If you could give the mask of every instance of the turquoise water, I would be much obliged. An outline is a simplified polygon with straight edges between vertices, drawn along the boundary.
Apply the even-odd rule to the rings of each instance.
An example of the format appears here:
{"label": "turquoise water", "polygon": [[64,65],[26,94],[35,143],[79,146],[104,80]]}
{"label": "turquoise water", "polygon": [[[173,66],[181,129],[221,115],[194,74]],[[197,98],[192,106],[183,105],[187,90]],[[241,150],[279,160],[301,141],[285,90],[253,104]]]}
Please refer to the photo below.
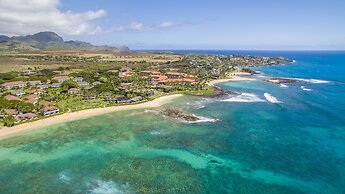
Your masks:
{"label": "turquoise water", "polygon": [[[271,67],[255,68],[263,73],[255,77],[256,81],[235,82],[218,84],[224,89],[244,93],[240,96],[227,98],[223,100],[215,100],[196,97],[181,97],[164,106],[174,106],[199,116],[205,117],[205,122],[192,124],[182,122],[162,116],[159,112],[161,108],[119,112],[52,126],[16,137],[0,140],[0,193],[226,193],[326,193],[337,194],[345,193],[345,113],[345,75],[345,52],[253,52],[247,54],[285,56],[297,61],[292,64]],[[267,83],[262,80],[271,76],[281,76],[295,78],[303,78],[312,83],[302,82],[290,84],[286,87]],[[282,103],[275,104],[267,101],[263,93],[269,93]],[[207,51],[208,53],[227,54],[237,51]],[[213,119],[219,119],[219,122],[206,122]]]}

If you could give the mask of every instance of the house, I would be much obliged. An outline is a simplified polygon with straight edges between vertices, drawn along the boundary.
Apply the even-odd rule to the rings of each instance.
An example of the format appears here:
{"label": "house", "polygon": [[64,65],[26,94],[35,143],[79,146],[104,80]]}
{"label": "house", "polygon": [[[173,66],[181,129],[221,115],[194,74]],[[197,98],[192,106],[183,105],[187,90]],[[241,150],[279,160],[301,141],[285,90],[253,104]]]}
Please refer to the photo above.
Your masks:
{"label": "house", "polygon": [[38,102],[39,96],[35,94],[30,94],[32,95],[29,95],[25,97],[26,101],[25,102],[32,104],[36,104]]}
{"label": "house", "polygon": [[42,90],[49,88],[49,85],[45,84],[41,84],[43,85],[39,85],[36,87]]}
{"label": "house", "polygon": [[15,116],[19,113],[17,109],[4,109],[4,113],[6,114],[14,117]]}
{"label": "house", "polygon": [[96,99],[96,94],[86,94],[83,96],[83,100],[91,100]]}
{"label": "house", "polygon": [[84,81],[80,81],[82,82],[78,82],[78,84],[80,87],[84,87],[89,86],[89,83]]}
{"label": "house", "polygon": [[57,77],[53,77],[52,80],[57,81],[59,83],[66,82],[64,81],[69,81],[70,79],[70,77],[66,76],[55,76]]}
{"label": "house", "polygon": [[131,72],[119,72],[119,77],[129,77],[133,76],[133,73]]}
{"label": "house", "polygon": [[51,83],[51,88],[58,88],[62,85],[59,83],[53,83],[52,85]]}
{"label": "house", "polygon": [[84,90],[89,90],[93,88],[93,86],[88,86],[90,85],[86,86],[85,85]]}
{"label": "house", "polygon": [[17,96],[22,96],[26,93],[22,90],[14,90],[16,91],[12,91],[11,94]]}
{"label": "house", "polygon": [[120,72],[127,72],[132,71],[132,69],[128,67],[121,67]]}
{"label": "house", "polygon": [[48,107],[53,105],[53,102],[47,101],[46,100],[43,104],[44,107]]}
{"label": "house", "polygon": [[31,70],[24,70],[23,73],[25,75],[32,75],[36,74],[36,72]]}
{"label": "house", "polygon": [[187,83],[194,84],[198,83],[193,79],[185,78],[181,78],[179,79],[171,79],[163,80],[158,82],[159,84],[174,83]]}
{"label": "house", "polygon": [[26,82],[31,86],[34,86],[42,84],[41,83],[41,81],[37,81],[39,80],[35,81],[30,81]]}
{"label": "house", "polygon": [[187,74],[175,72],[167,72],[165,75],[169,78],[176,78],[185,77]]}
{"label": "house", "polygon": [[75,77],[73,80],[73,81],[78,82],[83,82],[83,77]]}
{"label": "house", "polygon": [[27,83],[26,85],[26,82],[21,81],[18,81],[14,82],[7,82],[0,85],[5,89],[11,89],[15,87],[23,88],[26,87]]}
{"label": "house", "polygon": [[41,89],[32,89],[34,90],[30,90],[29,93],[30,94],[34,94],[39,95],[45,91]]}
{"label": "house", "polygon": [[117,102],[115,103],[121,104],[126,103],[130,103],[131,101],[131,99],[125,96],[119,96],[121,97],[117,97],[115,101]]}
{"label": "house", "polygon": [[76,88],[71,88],[68,90],[68,94],[72,95],[75,94],[79,94],[80,93],[80,89]]}
{"label": "house", "polygon": [[62,74],[62,71],[55,70],[51,72],[55,73],[53,74]]}
{"label": "house", "polygon": [[156,75],[150,75],[151,79],[151,81],[156,82],[157,82],[168,79],[168,77],[164,75],[160,75],[154,74]]}
{"label": "house", "polygon": [[91,84],[94,86],[101,84],[101,83],[102,82],[96,81]]}
{"label": "house", "polygon": [[23,114],[20,114],[16,116],[15,115],[15,120],[18,122],[22,121],[29,120],[33,119],[37,117],[37,115],[33,113],[27,113]]}
{"label": "house", "polygon": [[137,96],[130,99],[132,102],[138,102],[143,100],[143,97],[139,96]]}
{"label": "house", "polygon": [[9,95],[7,95],[3,98],[10,101],[13,100],[21,101],[21,99],[15,96]]}
{"label": "house", "polygon": [[59,108],[58,108],[54,106],[47,106],[42,108],[41,109],[41,114],[44,116],[58,113],[59,112]]}

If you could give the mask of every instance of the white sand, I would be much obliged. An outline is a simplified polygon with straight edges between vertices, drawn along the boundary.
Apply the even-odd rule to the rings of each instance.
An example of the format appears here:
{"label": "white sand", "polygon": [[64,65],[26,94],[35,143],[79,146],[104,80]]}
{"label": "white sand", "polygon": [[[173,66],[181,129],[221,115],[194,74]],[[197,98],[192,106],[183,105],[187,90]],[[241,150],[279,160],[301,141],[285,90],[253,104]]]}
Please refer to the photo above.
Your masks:
{"label": "white sand", "polygon": [[176,94],[174,95],[164,96],[151,101],[146,102],[139,104],[132,105],[116,106],[103,108],[99,108],[84,110],[76,112],[72,112],[47,118],[42,119],[40,120],[22,124],[11,127],[5,127],[0,129],[0,138],[19,134],[25,132],[44,127],[63,122],[66,122],[74,120],[79,119],[90,117],[103,114],[119,111],[138,109],[145,108],[149,108],[158,107],[166,103],[175,98],[182,96],[182,94]]}

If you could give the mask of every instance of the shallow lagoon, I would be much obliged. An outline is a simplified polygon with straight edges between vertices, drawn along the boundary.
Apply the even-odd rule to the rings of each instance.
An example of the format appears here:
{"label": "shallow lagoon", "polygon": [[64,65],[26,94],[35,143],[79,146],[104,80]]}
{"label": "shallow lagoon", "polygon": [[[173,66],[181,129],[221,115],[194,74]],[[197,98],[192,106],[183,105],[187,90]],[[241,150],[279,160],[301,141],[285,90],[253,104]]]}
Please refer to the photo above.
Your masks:
{"label": "shallow lagoon", "polygon": [[[345,86],[338,76],[335,81],[323,74],[318,77],[311,77],[312,74],[304,74],[305,78],[320,78],[332,81],[324,84],[301,83],[291,84],[286,88],[261,81],[262,77],[257,77],[258,81],[253,81],[219,84],[224,89],[251,94],[246,96],[230,97],[222,101],[195,97],[183,97],[176,99],[166,106],[178,107],[190,113],[208,118],[217,118],[219,122],[205,122],[190,124],[162,116],[159,112],[160,108],[118,112],[52,126],[19,136],[0,140],[0,193],[345,193],[345,116],[341,113],[344,109]],[[319,55],[299,55],[292,57],[298,61],[290,66],[271,67],[259,69],[265,76],[276,75],[289,77],[294,76],[303,77],[303,67],[309,69],[308,63],[314,64]],[[283,103],[274,104],[267,101],[264,96],[266,91]],[[327,64],[320,60],[314,68],[321,68]],[[314,90],[306,91],[301,89],[301,85]],[[331,60],[335,65],[343,65],[343,59],[338,64]],[[344,53],[335,56],[344,59]],[[333,59],[334,54],[326,57]]]}

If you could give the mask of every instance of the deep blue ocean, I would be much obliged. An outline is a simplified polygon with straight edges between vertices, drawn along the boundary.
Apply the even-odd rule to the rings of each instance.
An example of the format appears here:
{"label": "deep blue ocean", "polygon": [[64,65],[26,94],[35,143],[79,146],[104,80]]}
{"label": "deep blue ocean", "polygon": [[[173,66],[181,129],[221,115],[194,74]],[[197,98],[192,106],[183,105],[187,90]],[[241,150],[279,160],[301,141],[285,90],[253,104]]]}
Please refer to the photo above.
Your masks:
{"label": "deep blue ocean", "polygon": [[[256,81],[231,82],[219,84],[222,89],[243,93],[242,95],[224,100],[224,102],[212,102],[194,113],[196,114],[206,115],[223,120],[215,129],[226,128],[230,131],[223,136],[231,153],[224,153],[237,161],[258,170],[248,174],[256,180],[261,179],[271,184],[278,183],[308,193],[345,193],[345,51],[195,51],[195,53],[252,55],[263,56],[280,56],[295,60],[295,62],[268,67],[252,68],[261,73],[254,77]],[[304,79],[300,82],[280,85],[268,83],[263,80],[271,77],[282,77]],[[265,99],[264,93],[268,93],[281,103],[274,104]],[[188,53],[191,51],[173,51],[177,53]],[[263,192],[250,190],[254,193],[270,193],[267,191]]]}
{"label": "deep blue ocean", "polygon": [[[237,54],[242,55],[281,56],[295,60],[295,62],[276,66],[255,68],[260,74],[253,76],[254,80],[249,81],[229,82],[218,84],[223,89],[240,93],[240,95],[229,96],[223,99],[214,99],[186,96],[175,99],[164,107],[118,112],[60,124],[15,137],[0,140],[0,193],[163,193],[198,193],[267,194],[294,194],[298,193],[323,194],[345,194],[345,52],[341,51],[314,52],[290,51],[174,51],[178,53]],[[163,108],[172,106],[199,116],[203,122],[188,123],[162,116],[159,111]],[[299,82],[282,85],[269,83],[264,80],[271,77],[298,78]]]}

